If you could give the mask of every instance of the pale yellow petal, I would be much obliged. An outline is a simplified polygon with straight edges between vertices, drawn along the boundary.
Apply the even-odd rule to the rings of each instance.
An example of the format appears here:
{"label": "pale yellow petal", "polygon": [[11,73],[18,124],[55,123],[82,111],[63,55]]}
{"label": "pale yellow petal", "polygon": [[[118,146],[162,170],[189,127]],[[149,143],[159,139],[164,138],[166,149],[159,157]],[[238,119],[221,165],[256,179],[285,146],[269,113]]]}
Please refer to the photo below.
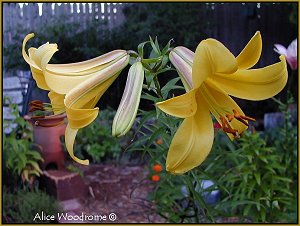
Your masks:
{"label": "pale yellow petal", "polygon": [[27,41],[34,37],[34,34],[32,33],[28,34],[24,39],[22,45],[22,55],[25,61],[31,66],[37,69],[40,69],[36,64],[30,57],[26,52],[25,47],[26,47],[26,43],[29,42]]}
{"label": "pale yellow petal", "polygon": [[230,75],[226,74],[218,74],[214,76],[213,81],[224,91],[230,95],[240,98],[244,99],[253,100],[262,100],[267,99],[274,96],[280,92],[285,86],[287,81],[288,75],[285,58],[283,55],[279,57],[281,61],[272,65],[263,68],[257,69],[243,70],[239,70],[235,73]]}
{"label": "pale yellow petal", "polygon": [[179,96],[157,103],[156,104],[157,107],[166,113],[173,116],[181,118],[186,118],[192,116],[196,113],[197,109],[197,104],[195,96],[197,89],[194,89],[190,91],[189,92]]}
{"label": "pale yellow petal", "polygon": [[236,60],[232,53],[220,42],[214,39],[207,39],[202,41],[201,41],[196,50],[195,53],[192,70],[193,87],[196,88],[200,87],[200,86],[206,78],[213,75],[217,73],[231,74],[237,70],[237,65]]}
{"label": "pale yellow petal", "polygon": [[100,70],[99,66],[102,65],[106,64],[110,62],[127,54],[128,53],[124,50],[114,50],[112,51],[92,59],[75,63],[61,64],[48,64],[47,67],[48,70],[54,73],[62,74],[66,75],[69,73],[79,73],[84,71],[86,73],[93,73],[97,71],[95,70]]}
{"label": "pale yellow petal", "polygon": [[89,160],[82,160],[76,157],[74,154],[73,148],[76,135],[78,131],[78,129],[72,129],[68,124],[66,128],[65,137],[65,141],[67,150],[72,159],[77,162],[84,165],[89,165]]}
{"label": "pale yellow petal", "polygon": [[209,153],[212,147],[214,136],[214,132],[212,120],[209,111],[208,107],[202,96],[199,94],[197,94],[198,109],[195,115],[191,117],[186,118],[182,123],[176,133],[171,143],[168,153],[166,163],[167,172],[168,171],[174,174],[182,174],[200,165],[205,159]]}
{"label": "pale yellow petal", "polygon": [[50,91],[48,94],[48,96],[50,100],[52,107],[52,109],[55,115],[60,114],[64,112],[65,112],[64,99],[65,95],[54,93],[56,92]]}
{"label": "pale yellow petal", "polygon": [[250,68],[255,65],[258,61],[260,57],[262,49],[262,42],[261,35],[259,31],[258,30],[248,43],[238,56],[236,58],[239,69],[246,69]]}
{"label": "pale yellow petal", "polygon": [[89,109],[82,109],[66,108],[66,111],[69,124],[72,129],[77,129],[85,127],[91,123],[97,118],[99,110],[99,108]]}
{"label": "pale yellow petal", "polygon": [[125,54],[111,62],[108,66],[94,73],[88,74],[84,74],[84,72],[79,76],[66,76],[54,74],[47,70],[45,72],[45,79],[48,86],[54,91],[61,94],[65,94],[71,91],[75,87],[76,87],[84,92],[84,90],[88,90],[95,85],[100,84],[114,75],[118,73],[127,65],[129,60],[129,55]]}

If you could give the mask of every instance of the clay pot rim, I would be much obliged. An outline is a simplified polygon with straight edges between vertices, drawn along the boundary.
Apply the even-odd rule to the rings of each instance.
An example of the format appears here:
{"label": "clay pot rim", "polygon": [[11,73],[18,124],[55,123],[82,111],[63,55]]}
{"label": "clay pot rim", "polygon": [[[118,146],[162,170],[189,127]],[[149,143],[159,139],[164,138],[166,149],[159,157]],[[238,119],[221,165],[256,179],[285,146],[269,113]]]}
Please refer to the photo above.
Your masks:
{"label": "clay pot rim", "polygon": [[54,120],[65,119],[67,115],[65,114],[67,113],[61,113],[63,114],[54,115],[46,116],[43,118],[30,118],[32,117],[28,115],[24,115],[24,119],[28,121],[41,121],[52,120],[50,119]]}

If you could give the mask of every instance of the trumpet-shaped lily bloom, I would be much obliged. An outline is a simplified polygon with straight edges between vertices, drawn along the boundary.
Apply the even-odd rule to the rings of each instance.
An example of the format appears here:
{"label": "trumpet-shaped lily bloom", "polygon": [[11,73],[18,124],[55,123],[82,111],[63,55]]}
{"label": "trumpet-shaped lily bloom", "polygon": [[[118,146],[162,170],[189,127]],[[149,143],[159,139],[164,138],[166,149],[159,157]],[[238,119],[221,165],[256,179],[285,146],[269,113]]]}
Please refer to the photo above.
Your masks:
{"label": "trumpet-shaped lily bloom", "polygon": [[286,59],[292,70],[296,70],[297,68],[297,39],[296,39],[291,42],[291,44],[287,47],[289,48],[285,48],[283,45],[279,44],[275,44],[274,47],[275,45],[274,51],[280,54],[285,55]]}
{"label": "trumpet-shaped lily bloom", "polygon": [[119,137],[125,135],[129,131],[133,124],[138,110],[143,83],[144,77],[144,73],[143,66],[141,62],[135,62],[130,68],[129,70],[125,88],[121,101],[113,121],[112,130],[112,135]]}
{"label": "trumpet-shaped lily bloom", "polygon": [[257,32],[238,56],[234,57],[232,53],[221,43],[214,39],[208,39],[201,41],[194,53],[183,47],[176,47],[170,54],[171,61],[174,65],[183,79],[185,86],[188,91],[187,93],[156,104],[160,109],[168,114],[184,119],[173,138],[167,155],[166,166],[167,170],[174,174],[181,174],[186,172],[201,164],[210,152],[213,143],[214,135],[214,131],[213,122],[210,113],[214,116],[228,136],[232,139],[239,137],[240,134],[247,129],[249,120],[254,122],[254,119],[247,117],[236,103],[229,95],[250,100],[263,100],[271,97],[275,95],[283,89],[287,81],[287,70],[284,56],[280,56],[280,62],[274,64],[263,68],[255,69],[249,69],[257,63],[261,53],[262,43],[260,33]]}
{"label": "trumpet-shaped lily bloom", "polygon": [[82,62],[66,64],[48,64],[54,53],[58,50],[56,44],[51,44],[47,43],[37,48],[29,48],[29,54],[26,53],[25,46],[28,40],[35,35],[29,34],[24,38],[22,52],[25,60],[30,66],[34,78],[38,87],[45,90],[49,90],[49,96],[54,113],[58,114],[66,111],[68,122],[65,134],[65,140],[67,149],[71,157],[76,161],[85,165],[89,164],[88,160],[81,160],[74,156],[73,151],[73,146],[78,129],[85,127],[95,120],[99,112],[99,108],[95,107],[97,103],[103,94],[118,76],[123,68],[129,63],[129,56],[125,50],[116,50],[98,57]]}

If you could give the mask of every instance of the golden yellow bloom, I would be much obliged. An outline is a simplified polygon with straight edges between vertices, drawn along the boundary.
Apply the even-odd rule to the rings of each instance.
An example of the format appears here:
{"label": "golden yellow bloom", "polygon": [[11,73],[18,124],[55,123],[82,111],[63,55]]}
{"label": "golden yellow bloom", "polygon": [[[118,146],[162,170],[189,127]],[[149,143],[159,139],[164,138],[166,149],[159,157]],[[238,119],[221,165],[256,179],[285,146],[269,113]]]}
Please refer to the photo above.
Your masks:
{"label": "golden yellow bloom", "polygon": [[167,170],[175,174],[182,174],[201,164],[210,152],[213,143],[214,133],[213,125],[210,113],[216,118],[231,139],[239,136],[248,126],[248,120],[253,120],[252,118],[245,116],[241,109],[229,95],[244,99],[253,100],[263,100],[272,97],[281,91],[284,87],[287,81],[287,70],[285,57],[280,55],[280,62],[274,64],[263,68],[255,69],[249,69],[257,63],[261,53],[262,43],[260,33],[256,33],[239,55],[235,58],[231,52],[221,43],[214,39],[208,39],[201,41],[197,48],[193,58],[193,64],[189,61],[191,53],[184,47],[176,47],[170,54],[170,59],[183,78],[186,89],[190,90],[185,94],[156,104],[160,109],[168,114],[185,119],[174,136],[170,146],[166,162]]}
{"label": "golden yellow bloom", "polygon": [[37,48],[28,48],[29,56],[25,50],[25,46],[28,40],[34,36],[34,34],[29,34],[24,38],[22,53],[25,60],[30,66],[33,76],[39,88],[50,91],[48,95],[51,101],[54,113],[58,114],[66,111],[68,122],[65,134],[66,147],[71,157],[76,161],[85,165],[89,164],[88,160],[81,160],[75,157],[73,153],[73,146],[78,129],[82,128],[90,124],[98,116],[99,108],[95,106],[103,94],[118,76],[123,68],[129,63],[129,54],[124,50],[115,50],[101,56],[89,60],[76,63],[64,64],[47,64],[55,52],[58,51],[56,44],[51,44],[47,43]]}

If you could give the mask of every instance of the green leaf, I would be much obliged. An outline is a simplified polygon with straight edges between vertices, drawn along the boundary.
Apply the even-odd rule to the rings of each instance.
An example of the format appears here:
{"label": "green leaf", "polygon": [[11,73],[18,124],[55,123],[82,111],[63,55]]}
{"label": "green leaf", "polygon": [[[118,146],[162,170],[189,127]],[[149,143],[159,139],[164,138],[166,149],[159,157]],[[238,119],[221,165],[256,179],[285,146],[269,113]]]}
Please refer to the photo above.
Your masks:
{"label": "green leaf", "polygon": [[143,58],[141,62],[144,64],[142,65],[147,64],[156,63],[161,61],[162,59],[161,55],[160,57],[154,58],[144,59]]}
{"label": "green leaf", "polygon": [[140,43],[138,46],[138,53],[141,58],[143,58],[144,52],[144,48],[145,44],[149,43],[149,41],[145,41],[147,42]]}
{"label": "green leaf", "polygon": [[262,184],[261,183],[261,177],[259,173],[254,173],[255,178],[258,185]]}
{"label": "green leaf", "polygon": [[169,40],[165,47],[164,47],[162,51],[162,55],[165,55],[169,49],[172,42],[174,42],[174,40],[172,39],[170,40]]}
{"label": "green leaf", "polygon": [[155,39],[155,43],[153,40],[151,37],[152,36],[149,36],[150,42],[151,45],[153,49],[157,55],[161,55],[161,53],[157,39],[157,36]]}

